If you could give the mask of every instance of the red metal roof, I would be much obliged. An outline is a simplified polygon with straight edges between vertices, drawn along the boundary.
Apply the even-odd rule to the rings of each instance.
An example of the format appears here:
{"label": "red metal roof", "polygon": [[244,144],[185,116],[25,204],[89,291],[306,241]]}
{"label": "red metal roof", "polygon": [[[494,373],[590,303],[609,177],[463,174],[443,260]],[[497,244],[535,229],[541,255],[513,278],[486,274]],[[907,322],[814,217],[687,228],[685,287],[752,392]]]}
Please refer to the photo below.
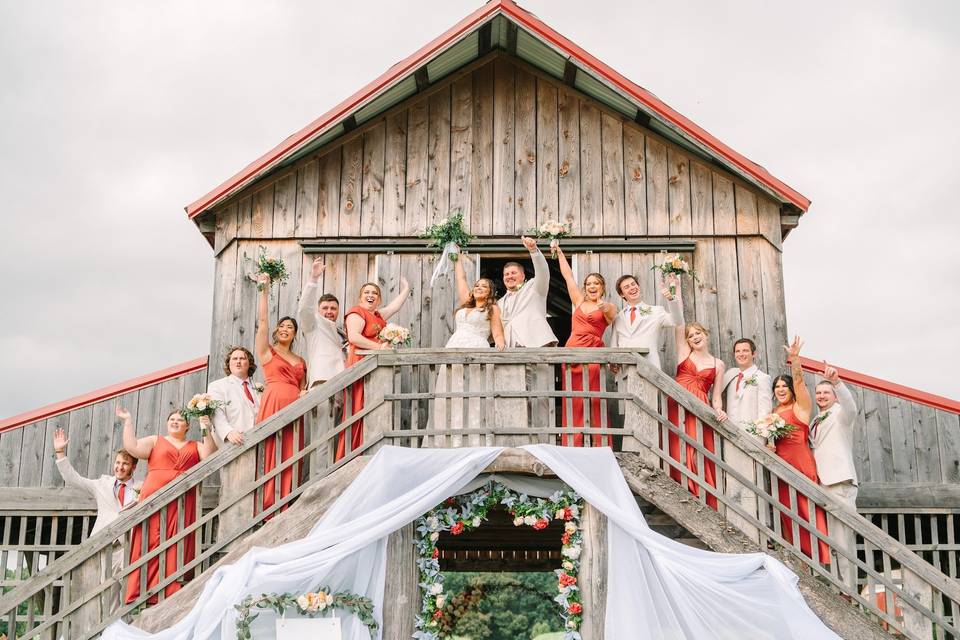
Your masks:
{"label": "red metal roof", "polygon": [[207,357],[202,357],[135,378],[60,402],[48,405],[39,409],[17,415],[0,421],[0,432],[17,428],[102,401],[174,378],[207,368]]}
{"label": "red metal roof", "polygon": [[793,204],[804,212],[809,208],[810,200],[771,174],[765,169],[738,153],[646,90],[626,78],[554,30],[528,11],[521,8],[511,0],[492,0],[407,58],[394,65],[379,77],[314,121],[288,138],[208,193],[186,207],[187,216],[192,219],[251,182],[268,169],[327,128],[339,122],[358,107],[398,80],[410,74],[425,63],[440,50],[489,18],[501,14],[554,46],[589,70],[613,85],[680,130],[772,191],[785,201]]}

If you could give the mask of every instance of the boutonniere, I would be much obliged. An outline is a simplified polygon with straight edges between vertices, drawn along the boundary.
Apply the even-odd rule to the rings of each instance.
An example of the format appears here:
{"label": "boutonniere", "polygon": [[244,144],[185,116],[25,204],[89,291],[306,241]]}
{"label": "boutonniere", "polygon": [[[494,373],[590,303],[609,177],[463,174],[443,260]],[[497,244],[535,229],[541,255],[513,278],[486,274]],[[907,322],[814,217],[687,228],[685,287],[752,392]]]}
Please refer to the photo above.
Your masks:
{"label": "boutonniere", "polygon": [[749,378],[745,378],[742,382],[743,386],[758,386],[759,385],[757,374],[752,374]]}
{"label": "boutonniere", "polygon": [[814,420],[814,426],[818,425],[828,418],[831,412],[830,410],[817,415]]}
{"label": "boutonniere", "polygon": [[649,305],[637,305],[637,312],[642,316],[646,316],[652,314],[652,307]]}
{"label": "boutonniere", "polygon": [[265,389],[265,387],[263,383],[259,382],[254,382],[252,386],[254,390],[258,393],[263,393]]}

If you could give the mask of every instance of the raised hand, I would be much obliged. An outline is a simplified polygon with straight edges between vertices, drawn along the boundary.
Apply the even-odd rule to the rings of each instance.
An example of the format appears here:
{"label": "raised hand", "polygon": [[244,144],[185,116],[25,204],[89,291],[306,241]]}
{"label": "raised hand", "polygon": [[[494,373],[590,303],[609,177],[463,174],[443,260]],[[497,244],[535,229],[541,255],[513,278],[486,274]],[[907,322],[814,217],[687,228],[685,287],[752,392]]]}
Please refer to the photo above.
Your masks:
{"label": "raised hand", "polygon": [[803,344],[800,339],[799,336],[795,336],[792,342],[789,346],[784,346],[785,351],[787,352],[788,360],[789,361],[793,362],[799,357]]}
{"label": "raised hand", "polygon": [[254,281],[261,285],[270,285],[270,278],[269,274],[263,273],[258,273],[256,274],[252,274],[251,277]]}
{"label": "raised hand", "polygon": [[532,253],[537,250],[537,244],[535,239],[525,236],[521,236],[521,240],[524,246],[528,251]]}
{"label": "raised hand", "polygon": [[662,279],[663,286],[661,289],[661,293],[665,299],[672,301],[675,297],[679,284],[679,279],[675,273],[666,274]]}
{"label": "raised hand", "polygon": [[834,367],[829,365],[824,361],[824,365],[825,369],[823,374],[823,378],[827,381],[836,386],[840,381],[839,374],[838,370]]}
{"label": "raised hand", "polygon": [[409,289],[410,287],[409,282],[405,277],[401,275],[400,280],[401,290],[404,289]]}
{"label": "raised hand", "polygon": [[317,256],[314,260],[311,266],[310,278],[312,282],[316,282],[319,278],[324,272],[325,268],[324,258],[321,256]]}
{"label": "raised hand", "polygon": [[65,432],[61,427],[55,431],[53,439],[54,450],[58,453],[62,453],[65,449],[69,442]]}
{"label": "raised hand", "polygon": [[115,410],[116,417],[125,422],[131,420],[131,413],[118,405]]}

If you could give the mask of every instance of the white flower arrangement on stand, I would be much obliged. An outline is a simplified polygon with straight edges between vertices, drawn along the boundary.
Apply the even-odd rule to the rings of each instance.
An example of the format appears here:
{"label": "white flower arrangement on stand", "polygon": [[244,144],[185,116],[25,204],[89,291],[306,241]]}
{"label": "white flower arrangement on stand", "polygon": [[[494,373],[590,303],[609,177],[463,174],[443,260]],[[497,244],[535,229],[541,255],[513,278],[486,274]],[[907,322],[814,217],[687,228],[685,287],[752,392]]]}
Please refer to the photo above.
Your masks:
{"label": "white flower arrangement on stand", "polygon": [[558,594],[553,600],[559,605],[565,631],[565,640],[582,640],[579,632],[582,622],[583,607],[578,583],[582,545],[581,517],[583,506],[581,498],[573,490],[557,491],[548,498],[535,498],[514,491],[497,482],[492,482],[479,489],[466,495],[451,497],[420,518],[415,523],[419,584],[421,591],[421,609],[416,618],[416,630],[412,637],[417,640],[438,640],[448,636],[449,625],[445,624],[445,610],[450,603],[443,589],[443,577],[440,570],[439,551],[436,545],[441,532],[449,531],[454,536],[480,527],[492,508],[501,504],[512,514],[514,526],[530,526],[538,530],[546,529],[552,520],[564,521],[564,532],[561,539],[563,560],[560,568],[556,570]]}

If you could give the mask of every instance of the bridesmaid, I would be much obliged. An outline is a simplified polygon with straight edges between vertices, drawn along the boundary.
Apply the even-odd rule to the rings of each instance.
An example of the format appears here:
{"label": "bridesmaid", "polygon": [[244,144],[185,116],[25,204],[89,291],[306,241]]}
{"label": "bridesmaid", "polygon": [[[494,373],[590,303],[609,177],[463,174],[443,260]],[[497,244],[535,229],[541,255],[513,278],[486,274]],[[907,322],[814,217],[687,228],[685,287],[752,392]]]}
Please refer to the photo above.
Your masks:
{"label": "bridesmaid", "polygon": [[[400,276],[401,289],[398,295],[388,304],[381,308],[382,294],[378,284],[368,282],[361,287],[358,304],[347,311],[344,320],[348,341],[348,355],[345,365],[349,367],[361,361],[365,356],[358,354],[358,350],[374,350],[391,348],[389,344],[378,339],[378,334],[386,325],[388,319],[397,313],[409,296],[410,288],[408,281]],[[345,402],[344,419],[362,410],[364,398],[363,381],[357,381],[345,392],[351,401],[349,405]],[[359,420],[351,426],[351,452],[356,450],[363,444],[363,421]],[[346,455],[346,431],[342,431],[338,436],[334,461],[338,461]]]}
{"label": "bridesmaid", "polygon": [[[190,425],[177,410],[169,414],[166,421],[167,434],[147,436],[137,439],[129,411],[118,407],[115,414],[123,421],[123,448],[135,457],[148,460],[148,469],[138,500],[143,501],[218,449],[212,435],[212,427],[208,424],[208,432],[201,442],[186,439]],[[131,535],[130,564],[140,559],[143,554],[157,548],[160,542],[161,512],[150,515],[148,522],[147,549],[143,550],[142,527],[134,528]],[[166,506],[164,539],[170,539],[178,533],[179,501],[175,500]],[[186,528],[197,520],[197,496],[195,487],[184,496],[183,524]],[[140,597],[142,567],[133,571],[128,577],[125,601],[128,605]],[[153,589],[160,582],[159,555],[146,562],[147,589]],[[177,571],[178,544],[173,544],[165,552],[165,579]],[[192,562],[196,552],[196,534],[191,534],[182,539],[182,558],[184,563]],[[181,584],[175,580],[164,588],[164,594],[167,598],[181,588]],[[157,594],[153,594],[148,601],[151,605],[157,602]]]}
{"label": "bridesmaid", "polygon": [[[605,293],[605,280],[600,273],[591,273],[586,276],[582,290],[578,285],[565,254],[557,243],[556,251],[561,273],[566,283],[568,294],[575,309],[572,315],[570,336],[564,346],[582,348],[604,347],[603,335],[607,328],[615,320],[617,309],[613,304],[603,300]],[[584,428],[584,398],[562,399],[562,427]],[[579,364],[561,366],[561,387],[565,388],[568,369],[570,374],[570,391],[584,391],[583,366]],[[609,426],[609,420],[602,421],[602,401],[598,398],[590,399],[590,419],[592,428],[600,428],[604,422]],[[589,391],[600,392],[600,364],[587,364]],[[583,434],[561,435],[561,446],[584,446]],[[591,446],[610,446],[609,437],[591,436]]]}
{"label": "bridesmaid", "polygon": [[[792,375],[779,375],[773,381],[773,395],[778,404],[774,411],[789,424],[795,427],[793,431],[775,441],[774,452],[813,482],[819,484],[815,458],[809,444],[809,423],[812,412],[812,401],[804,380],[799,356],[802,345],[799,337],[795,337],[791,345],[783,348],[787,351]],[[812,559],[811,535],[808,530],[798,526],[801,551]],[[797,492],[797,512],[800,518],[809,522],[809,499]],[[781,532],[786,541],[793,544],[793,530],[790,517],[781,514]],[[828,531],[825,511],[820,507],[816,507],[815,512],[817,530],[826,535]],[[789,485],[778,482],[778,497],[781,504],[789,508],[791,504]],[[823,564],[830,564],[829,547],[824,541],[818,540],[819,561]]]}
{"label": "bridesmaid", "polygon": [[[704,403],[710,405],[715,409],[718,421],[726,420],[726,415],[722,409],[722,390],[715,382],[722,379],[725,368],[723,362],[710,354],[707,328],[698,322],[693,322],[675,327],[678,365],[675,380]],[[716,453],[715,434],[714,429],[702,422],[702,443],[709,452]],[[716,465],[712,460],[704,459],[703,477],[707,484],[716,488]],[[697,420],[694,414],[687,412],[684,419],[684,433],[693,440],[697,440]],[[681,461],[681,442],[679,437],[671,432],[668,436],[669,455],[675,460]],[[686,444],[686,467],[694,474],[698,473],[697,451],[692,445]],[[668,399],[668,420],[679,427],[679,407],[673,399]],[[695,496],[699,496],[700,486],[691,477],[688,481],[688,490]],[[708,493],[705,500],[708,506],[716,511],[718,504],[716,496]],[[682,473],[671,466],[670,477],[681,483]],[[663,295],[670,298],[669,289],[664,288]]]}
{"label": "bridesmaid", "polygon": [[[255,336],[255,348],[257,357],[263,368],[266,383],[256,421],[257,425],[296,400],[306,392],[307,372],[305,360],[291,351],[291,345],[297,334],[298,326],[295,319],[288,316],[281,318],[272,334],[273,342],[269,341],[268,300],[271,280],[267,274],[258,274],[256,280],[260,286],[257,329]],[[290,458],[305,445],[302,424],[299,420],[284,427],[281,432],[281,462]],[[277,466],[276,451],[276,437],[272,436],[263,441],[265,476]],[[280,499],[284,498],[293,489],[293,466],[280,472]],[[262,505],[264,511],[275,504],[275,476],[264,483]],[[297,445],[293,444],[297,431]],[[298,463],[297,468],[299,477],[300,467]]]}

